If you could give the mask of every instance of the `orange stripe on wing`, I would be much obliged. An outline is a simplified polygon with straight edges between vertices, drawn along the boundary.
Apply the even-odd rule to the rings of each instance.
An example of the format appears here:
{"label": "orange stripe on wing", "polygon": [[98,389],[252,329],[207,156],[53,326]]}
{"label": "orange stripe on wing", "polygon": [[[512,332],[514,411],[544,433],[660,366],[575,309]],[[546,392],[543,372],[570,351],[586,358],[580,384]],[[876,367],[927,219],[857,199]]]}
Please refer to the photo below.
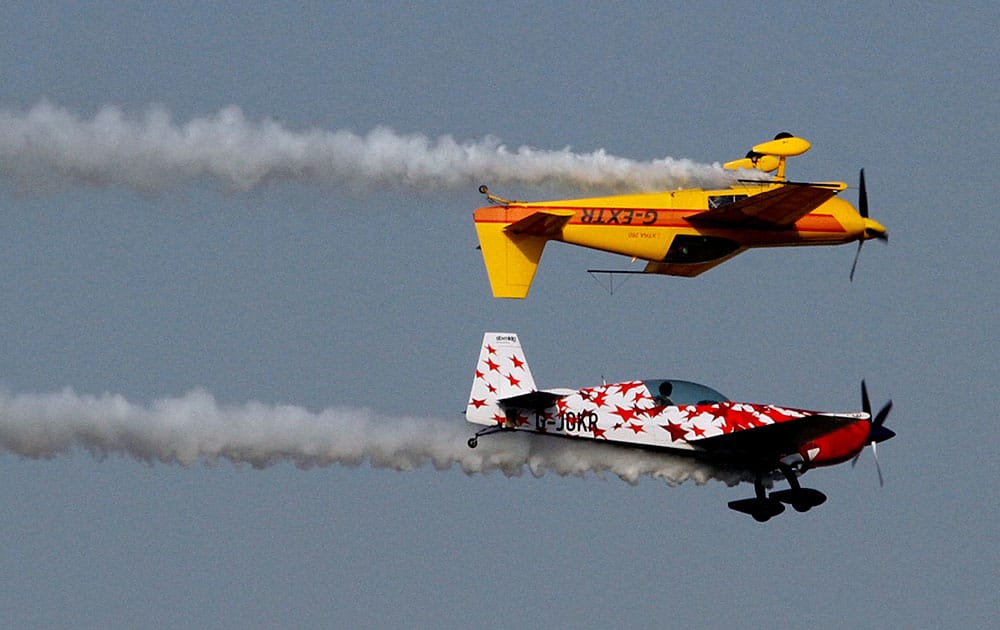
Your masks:
{"label": "orange stripe on wing", "polygon": [[847,231],[840,222],[830,214],[808,214],[797,221],[793,226],[797,231],[804,232],[825,232],[844,233]]}

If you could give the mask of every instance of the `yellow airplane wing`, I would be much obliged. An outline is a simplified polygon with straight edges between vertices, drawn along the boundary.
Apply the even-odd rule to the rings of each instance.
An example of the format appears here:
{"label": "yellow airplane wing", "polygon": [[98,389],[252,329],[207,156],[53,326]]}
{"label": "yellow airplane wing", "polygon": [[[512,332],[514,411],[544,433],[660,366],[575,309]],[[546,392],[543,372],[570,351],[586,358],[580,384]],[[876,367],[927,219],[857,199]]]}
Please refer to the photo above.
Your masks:
{"label": "yellow airplane wing", "polygon": [[787,184],[766,192],[750,196],[744,199],[686,217],[688,221],[710,223],[729,227],[784,228],[790,226],[839,192],[839,188],[832,185],[803,185]]}
{"label": "yellow airplane wing", "polygon": [[642,273],[687,277],[695,277],[743,252],[747,248],[739,248],[728,255],[708,261],[693,263],[669,263],[650,261],[644,269]]}

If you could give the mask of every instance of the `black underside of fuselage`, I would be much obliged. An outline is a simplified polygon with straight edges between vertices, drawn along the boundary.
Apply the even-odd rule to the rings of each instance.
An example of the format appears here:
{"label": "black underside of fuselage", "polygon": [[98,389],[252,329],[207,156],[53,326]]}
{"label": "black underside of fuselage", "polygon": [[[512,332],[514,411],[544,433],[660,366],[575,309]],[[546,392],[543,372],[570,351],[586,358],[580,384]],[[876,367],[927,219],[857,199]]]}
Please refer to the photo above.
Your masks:
{"label": "black underside of fuselage", "polygon": [[740,247],[739,243],[724,237],[700,235],[687,235],[681,234],[674,237],[666,255],[661,262],[676,264],[692,264],[708,262],[722,258],[731,254]]}
{"label": "black underside of fuselage", "polygon": [[709,451],[697,449],[680,449],[664,446],[646,445],[610,440],[599,440],[584,436],[543,432],[520,428],[504,427],[499,431],[507,433],[512,432],[526,433],[545,438],[557,438],[568,439],[604,447],[650,453],[658,453],[663,455],[688,459],[716,468],[721,472],[738,475],[742,481],[752,482],[757,478],[763,479],[768,486],[775,480],[782,478],[776,458],[766,460],[735,452]]}

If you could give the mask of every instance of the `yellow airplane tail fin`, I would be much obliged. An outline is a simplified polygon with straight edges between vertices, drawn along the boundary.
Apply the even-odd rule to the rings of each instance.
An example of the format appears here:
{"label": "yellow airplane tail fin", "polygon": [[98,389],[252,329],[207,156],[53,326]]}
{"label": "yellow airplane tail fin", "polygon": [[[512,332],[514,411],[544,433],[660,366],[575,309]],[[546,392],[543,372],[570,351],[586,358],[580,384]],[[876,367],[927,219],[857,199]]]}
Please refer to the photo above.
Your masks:
{"label": "yellow airplane tail fin", "polygon": [[494,297],[501,298],[526,298],[545,245],[549,240],[561,238],[563,228],[575,214],[574,210],[557,208],[522,208],[515,212],[504,206],[477,209],[474,217],[481,248]]}
{"label": "yellow airplane tail fin", "polygon": [[543,236],[510,233],[504,229],[510,224],[496,223],[484,223],[476,222],[476,228],[487,272],[494,297],[523,299],[527,296],[548,237]]}

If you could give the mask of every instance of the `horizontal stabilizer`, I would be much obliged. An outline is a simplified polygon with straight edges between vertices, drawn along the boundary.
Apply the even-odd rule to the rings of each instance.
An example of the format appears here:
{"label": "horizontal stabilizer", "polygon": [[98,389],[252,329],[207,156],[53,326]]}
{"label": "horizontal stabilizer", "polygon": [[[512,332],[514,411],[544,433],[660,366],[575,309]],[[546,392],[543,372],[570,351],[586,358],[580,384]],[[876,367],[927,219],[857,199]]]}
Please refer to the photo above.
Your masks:
{"label": "horizontal stabilizer", "polygon": [[533,411],[543,411],[553,406],[559,399],[564,398],[567,394],[545,391],[534,391],[498,400],[499,405],[503,409],[519,409]]}
{"label": "horizontal stabilizer", "polygon": [[551,209],[537,211],[507,226],[505,231],[515,234],[524,234],[536,236],[553,237],[559,235],[564,227],[575,213],[575,210]]}

